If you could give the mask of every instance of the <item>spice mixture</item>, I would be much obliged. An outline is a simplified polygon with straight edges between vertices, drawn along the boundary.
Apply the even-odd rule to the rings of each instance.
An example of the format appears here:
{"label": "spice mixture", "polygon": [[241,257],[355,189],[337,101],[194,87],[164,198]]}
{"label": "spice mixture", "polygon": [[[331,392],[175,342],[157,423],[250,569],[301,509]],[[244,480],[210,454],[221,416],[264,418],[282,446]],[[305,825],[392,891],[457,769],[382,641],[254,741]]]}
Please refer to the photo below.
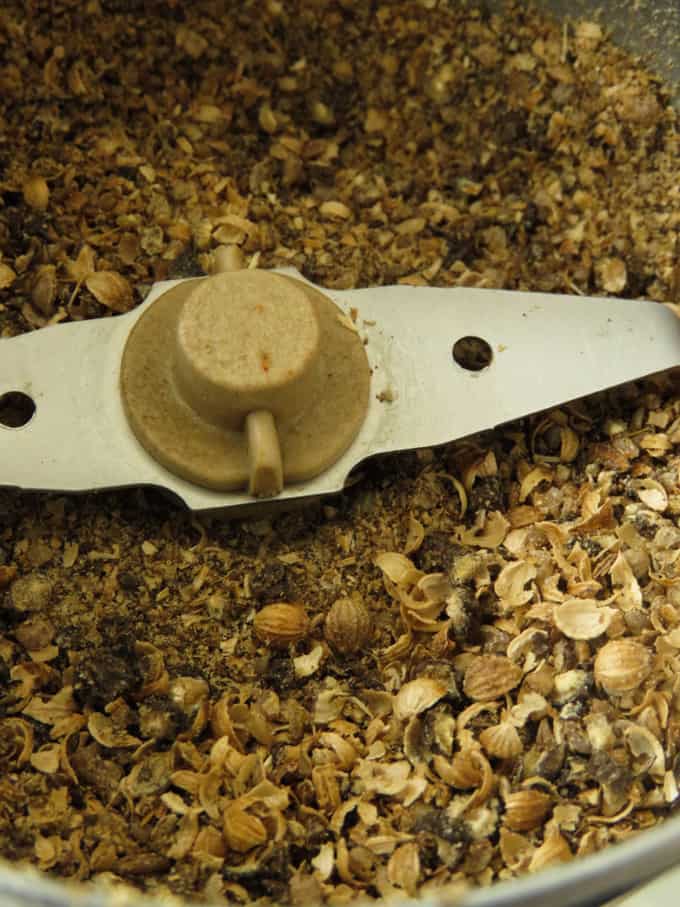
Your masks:
{"label": "spice mixture", "polygon": [[[666,376],[604,394],[445,449],[388,458],[365,468],[361,481],[336,500],[277,518],[238,523],[192,518],[150,491],[62,499],[3,492],[0,502],[0,855],[60,876],[241,903],[329,903],[434,889],[452,881],[485,884],[596,851],[663,820],[678,801],[680,718],[680,457],[680,397],[672,377]],[[251,0],[178,2],[139,0],[4,0],[0,14],[0,331],[5,337],[56,322],[108,315],[133,308],[156,279],[202,273],[218,244],[238,245],[252,266],[292,265],[319,284],[337,288],[390,283],[481,286],[649,298],[679,304],[680,165],[675,115],[659,81],[610,43],[596,22],[554,23],[520,2],[499,13],[453,0]]]}

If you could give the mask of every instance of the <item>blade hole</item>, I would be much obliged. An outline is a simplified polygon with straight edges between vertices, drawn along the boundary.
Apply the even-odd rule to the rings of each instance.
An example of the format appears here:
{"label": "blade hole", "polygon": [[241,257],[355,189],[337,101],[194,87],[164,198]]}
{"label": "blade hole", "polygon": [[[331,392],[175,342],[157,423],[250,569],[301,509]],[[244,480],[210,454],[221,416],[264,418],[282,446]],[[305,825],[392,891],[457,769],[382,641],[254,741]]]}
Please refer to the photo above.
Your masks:
{"label": "blade hole", "polygon": [[35,413],[36,407],[34,400],[28,395],[19,391],[11,391],[0,395],[0,426],[13,429],[25,426],[31,419]]}
{"label": "blade hole", "polygon": [[463,368],[470,371],[480,371],[489,366],[493,358],[492,349],[488,342],[482,338],[475,336],[464,336],[456,341],[453,347],[452,352],[453,358],[456,363]]}

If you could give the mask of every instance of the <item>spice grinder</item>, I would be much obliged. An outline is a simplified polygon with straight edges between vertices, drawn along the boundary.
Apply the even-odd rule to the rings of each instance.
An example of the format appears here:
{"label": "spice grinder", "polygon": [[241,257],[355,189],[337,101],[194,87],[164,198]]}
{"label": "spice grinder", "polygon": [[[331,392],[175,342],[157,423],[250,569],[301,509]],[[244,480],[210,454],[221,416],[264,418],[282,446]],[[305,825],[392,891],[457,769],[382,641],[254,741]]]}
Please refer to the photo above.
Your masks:
{"label": "spice grinder", "polygon": [[[472,907],[528,907],[552,902],[557,907],[583,907],[598,904],[637,887],[674,866],[680,853],[680,820],[670,817],[666,822],[596,854],[538,874],[496,884],[490,888],[454,896]],[[547,0],[543,5],[565,21],[583,16],[604,23],[622,47],[649,59],[651,67],[673,87],[680,77],[680,54],[677,47],[680,30],[680,9],[673,0],[602,0],[593,4],[580,0]],[[0,900],[9,907],[24,907],[80,905],[84,907],[111,907],[115,904],[143,905],[151,900],[138,893],[61,883],[47,878],[30,869],[3,864],[0,868]],[[252,422],[253,446],[262,452],[263,467],[250,470],[255,489],[279,485],[277,456],[270,453],[276,447],[270,423],[263,417]],[[210,394],[195,373],[200,357],[193,354],[186,356],[187,363],[183,375],[191,393],[199,399],[199,406],[210,408]],[[130,405],[136,414],[140,431],[152,445],[147,427],[153,420],[153,413],[136,399],[133,391]],[[674,885],[662,878],[657,881],[654,898],[661,905],[670,904]],[[314,329],[306,318],[306,300],[303,294],[295,304],[299,305],[302,325],[307,325],[309,348],[314,346]],[[423,900],[444,904],[455,900],[443,890],[436,894],[428,894]],[[256,414],[261,412],[256,401],[248,404]],[[185,346],[190,352],[192,339],[190,331]],[[282,391],[281,409],[285,410],[285,395]]]}

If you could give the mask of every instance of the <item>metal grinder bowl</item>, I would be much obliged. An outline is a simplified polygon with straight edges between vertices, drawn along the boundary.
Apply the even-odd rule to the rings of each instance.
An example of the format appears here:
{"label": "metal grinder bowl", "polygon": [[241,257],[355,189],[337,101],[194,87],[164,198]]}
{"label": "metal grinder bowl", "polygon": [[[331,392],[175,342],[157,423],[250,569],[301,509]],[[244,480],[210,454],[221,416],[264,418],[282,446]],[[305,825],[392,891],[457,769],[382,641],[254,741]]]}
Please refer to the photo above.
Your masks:
{"label": "metal grinder bowl", "polygon": [[[471,907],[589,907],[599,905],[646,882],[680,862],[680,820],[678,816],[625,842],[560,867],[472,892],[461,901],[456,897],[454,902]],[[671,89],[675,106],[680,108],[680,5],[677,0],[535,0],[536,4],[562,19],[589,18],[605,23],[615,41],[625,49],[643,58]],[[79,886],[50,880],[33,869],[18,870],[6,863],[0,866],[0,906],[7,907],[141,907],[147,905],[181,907],[181,899],[164,900],[118,889],[113,891],[88,885]],[[446,904],[450,901],[443,890],[437,895],[429,895],[416,902],[405,898],[400,905]],[[650,904],[654,899],[665,907],[664,890],[657,895],[650,892]],[[500,0],[481,0],[487,8],[500,7]],[[667,904],[677,902],[677,894]]]}

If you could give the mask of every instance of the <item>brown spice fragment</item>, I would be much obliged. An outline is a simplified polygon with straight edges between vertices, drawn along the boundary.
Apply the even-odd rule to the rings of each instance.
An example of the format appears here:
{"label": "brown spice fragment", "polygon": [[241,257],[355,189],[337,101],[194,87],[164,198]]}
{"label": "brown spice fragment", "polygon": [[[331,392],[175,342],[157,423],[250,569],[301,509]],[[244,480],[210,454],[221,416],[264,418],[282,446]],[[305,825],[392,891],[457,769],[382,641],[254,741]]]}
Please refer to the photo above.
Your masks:
{"label": "brown spice fragment", "polygon": [[23,188],[23,197],[26,205],[38,211],[43,211],[48,207],[49,201],[49,188],[45,179],[38,175],[30,176],[24,183]]}
{"label": "brown spice fragment", "polygon": [[504,821],[507,826],[514,831],[528,831],[541,825],[546,817],[552,805],[552,798],[545,792],[532,788],[509,794],[505,800],[505,808]]}
{"label": "brown spice fragment", "polygon": [[123,313],[130,310],[134,304],[132,288],[126,278],[114,271],[100,271],[90,273],[84,280],[85,285],[99,303],[117,313]]}
{"label": "brown spice fragment", "polygon": [[466,695],[477,701],[486,701],[496,699],[516,687],[522,679],[522,672],[520,667],[505,657],[494,655],[484,655],[473,659],[465,674],[463,688]]}
{"label": "brown spice fragment", "polygon": [[609,641],[599,650],[594,663],[594,670],[595,680],[609,693],[614,695],[628,692],[637,688],[645,681],[651,670],[651,661],[649,652],[641,643],[628,639]]}
{"label": "brown spice fragment", "polygon": [[362,601],[347,597],[336,600],[331,607],[326,617],[324,626],[326,639],[333,649],[339,653],[345,655],[354,653],[362,649],[368,643],[372,628],[371,617]]}
{"label": "brown spice fragment", "polygon": [[302,605],[280,602],[268,605],[258,611],[253,622],[254,631],[260,639],[273,646],[284,646],[302,639],[306,636],[309,630],[309,619]]}

